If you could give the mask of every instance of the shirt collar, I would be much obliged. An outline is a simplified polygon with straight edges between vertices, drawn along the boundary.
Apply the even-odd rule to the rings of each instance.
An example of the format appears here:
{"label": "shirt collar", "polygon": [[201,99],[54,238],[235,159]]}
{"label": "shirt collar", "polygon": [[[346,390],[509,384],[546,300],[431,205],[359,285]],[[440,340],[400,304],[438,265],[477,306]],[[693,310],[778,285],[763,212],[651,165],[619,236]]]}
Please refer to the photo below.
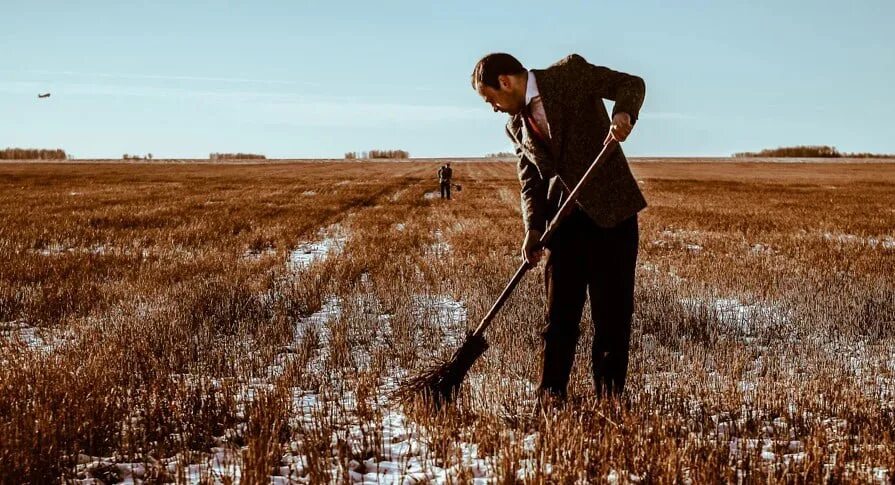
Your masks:
{"label": "shirt collar", "polygon": [[525,97],[525,104],[528,105],[531,101],[535,97],[539,96],[539,92],[536,80],[533,71],[529,70],[526,90]]}

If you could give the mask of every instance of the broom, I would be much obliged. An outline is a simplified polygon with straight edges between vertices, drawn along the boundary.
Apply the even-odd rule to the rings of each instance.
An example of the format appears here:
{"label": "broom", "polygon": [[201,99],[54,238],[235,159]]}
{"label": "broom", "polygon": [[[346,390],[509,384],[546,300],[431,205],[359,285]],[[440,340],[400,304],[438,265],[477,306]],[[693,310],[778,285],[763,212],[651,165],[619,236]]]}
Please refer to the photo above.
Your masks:
{"label": "broom", "polygon": [[[453,400],[470,368],[487,349],[488,344],[483,335],[497,313],[525,274],[533,265],[524,261],[476,329],[467,335],[464,342],[448,361],[436,366],[425,372],[402,383],[396,392],[404,402],[411,403],[421,398],[424,404],[430,404],[437,408]],[[614,139],[608,138],[599,154],[569,195],[556,214],[539,240],[539,247],[545,247],[557,229],[560,223],[572,210],[582,187],[592,178],[598,166],[608,158],[618,145]]]}

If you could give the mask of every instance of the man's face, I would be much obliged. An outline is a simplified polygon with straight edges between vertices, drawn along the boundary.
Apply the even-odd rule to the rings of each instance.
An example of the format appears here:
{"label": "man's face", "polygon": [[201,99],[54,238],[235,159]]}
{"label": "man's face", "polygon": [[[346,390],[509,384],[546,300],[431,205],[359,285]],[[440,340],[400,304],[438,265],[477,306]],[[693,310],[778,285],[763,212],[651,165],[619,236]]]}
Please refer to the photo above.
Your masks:
{"label": "man's face", "polygon": [[502,75],[499,78],[499,90],[479,83],[477,91],[486,103],[490,104],[495,112],[502,112],[514,115],[522,111],[524,100],[524,94],[520,95],[520,91],[510,76]]}

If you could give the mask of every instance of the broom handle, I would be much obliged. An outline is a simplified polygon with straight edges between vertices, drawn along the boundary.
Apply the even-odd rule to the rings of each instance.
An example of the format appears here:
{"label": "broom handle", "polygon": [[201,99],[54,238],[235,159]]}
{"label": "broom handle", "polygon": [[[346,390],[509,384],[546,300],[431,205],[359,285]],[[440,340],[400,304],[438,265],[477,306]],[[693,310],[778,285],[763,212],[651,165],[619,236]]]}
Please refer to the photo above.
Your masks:
{"label": "broom handle", "polygon": [[[618,142],[614,139],[610,138],[594,161],[571,192],[557,213],[553,218],[539,240],[539,246],[544,247],[549,241],[559,226],[560,222],[567,217],[574,207],[575,202],[584,184],[590,180],[598,167],[618,147]],[[490,325],[494,317],[501,308],[527,271],[534,266],[524,261],[473,333],[474,336],[481,336]]]}

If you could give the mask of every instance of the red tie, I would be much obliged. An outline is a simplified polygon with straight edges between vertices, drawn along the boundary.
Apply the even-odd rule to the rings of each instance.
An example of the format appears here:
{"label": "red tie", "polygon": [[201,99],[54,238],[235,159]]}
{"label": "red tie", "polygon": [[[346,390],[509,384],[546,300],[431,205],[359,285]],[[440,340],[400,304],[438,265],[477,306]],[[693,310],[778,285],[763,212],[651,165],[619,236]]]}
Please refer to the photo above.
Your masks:
{"label": "red tie", "polygon": [[539,142],[544,145],[547,145],[547,139],[541,131],[537,124],[535,119],[531,111],[530,103],[523,108],[523,114],[525,118],[528,122],[530,127],[530,130],[537,140]]}

